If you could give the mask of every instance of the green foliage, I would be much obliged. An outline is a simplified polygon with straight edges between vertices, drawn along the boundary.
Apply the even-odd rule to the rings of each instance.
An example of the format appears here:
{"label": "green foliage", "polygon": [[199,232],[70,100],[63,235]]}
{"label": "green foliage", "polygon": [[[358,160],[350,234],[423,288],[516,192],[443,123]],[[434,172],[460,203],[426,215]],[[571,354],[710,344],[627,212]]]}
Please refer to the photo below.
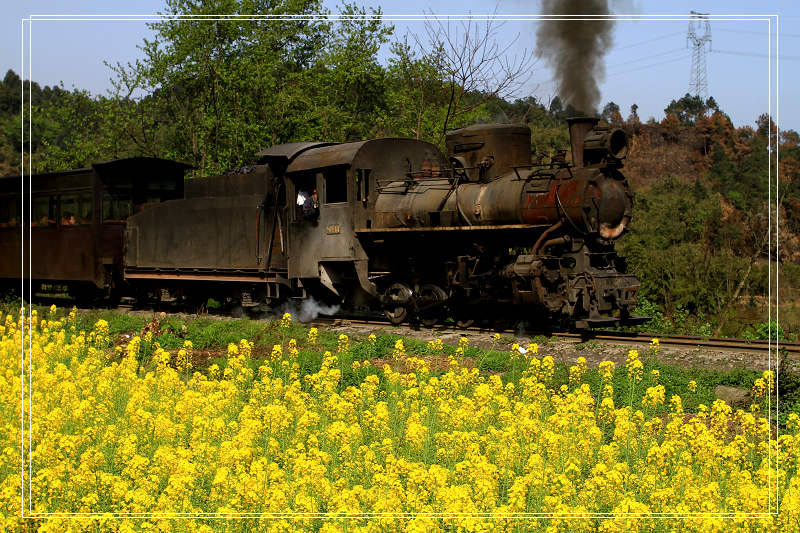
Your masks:
{"label": "green foliage", "polygon": [[753,340],[777,340],[784,341],[788,339],[782,327],[774,320],[769,322],[764,322],[752,325],[745,330],[742,336],[743,338]]}
{"label": "green foliage", "polygon": [[705,102],[698,96],[694,96],[687,93],[686,95],[677,100],[672,100],[668,106],[664,109],[666,115],[672,114],[677,116],[683,126],[692,126],[698,118],[711,111],[719,111],[718,107],[713,97],[709,97]]}
{"label": "green foliage", "polygon": [[392,132],[398,136],[415,138],[435,142],[439,138],[446,111],[444,96],[445,83],[439,69],[441,61],[436,53],[424,54],[414,50],[406,38],[402,41],[397,41],[392,44],[390,57],[388,63],[388,81],[386,97],[387,108],[377,118],[378,127],[383,135]]}
{"label": "green foliage", "polygon": [[681,308],[692,314],[701,313],[715,315],[723,308],[732,289],[742,276],[748,261],[734,255],[732,249],[719,247],[720,240],[724,240],[727,229],[722,222],[719,198],[714,195],[705,195],[702,190],[689,191],[676,179],[668,177],[649,191],[638,194],[631,233],[618,244],[620,252],[627,260],[633,271],[642,281],[640,295],[670,314]]}
{"label": "green foliage", "polygon": [[785,426],[787,418],[790,413],[800,413],[800,370],[797,365],[788,356],[787,350],[781,350],[777,373],[779,379],[777,395],[778,397],[778,402],[774,409],[778,412],[776,418],[781,426]]}
{"label": "green foliage", "polygon": [[[311,71],[309,90],[320,103],[315,108],[319,129],[315,138],[344,141],[361,140],[373,135],[378,114],[386,108],[386,87],[389,82],[387,73],[377,61],[377,55],[380,48],[388,39],[394,29],[384,25],[376,18],[358,18],[340,21],[332,33],[329,44],[321,59]],[[369,12],[352,4],[344,6],[342,14],[363,17],[381,15],[380,10]]]}
{"label": "green foliage", "polygon": [[[150,119],[139,130],[130,132],[147,151],[159,151],[163,157],[190,162],[206,174],[218,172],[246,163],[253,152],[266,145],[304,138],[299,123],[284,120],[287,113],[293,114],[305,105],[304,76],[310,66],[322,56],[325,39],[329,36],[330,27],[324,19],[232,20],[189,21],[165,19],[149,25],[155,34],[154,40],[145,40],[143,47],[144,58],[134,64],[114,66],[121,92],[143,91],[149,95],[142,103]],[[232,0],[200,5],[188,0],[170,0],[165,10],[167,14],[188,13],[204,15],[218,15],[251,13],[308,15],[321,10],[321,4],[315,1],[293,0],[277,3],[258,0]]]}
{"label": "green foliage", "polygon": [[719,143],[715,143],[712,152],[712,159],[713,163],[708,176],[716,186],[717,190],[738,208],[744,211],[752,211],[763,208],[768,199],[767,182],[764,172],[768,164],[767,142],[765,138],[755,137],[749,140],[749,154],[738,164],[731,160],[725,147]]}

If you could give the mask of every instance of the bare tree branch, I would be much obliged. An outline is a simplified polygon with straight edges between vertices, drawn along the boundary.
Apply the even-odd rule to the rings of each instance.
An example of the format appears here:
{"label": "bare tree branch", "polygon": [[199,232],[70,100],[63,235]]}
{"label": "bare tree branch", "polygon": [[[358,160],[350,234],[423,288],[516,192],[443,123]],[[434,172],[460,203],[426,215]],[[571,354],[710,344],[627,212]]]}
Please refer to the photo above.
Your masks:
{"label": "bare tree branch", "polygon": [[430,16],[425,22],[425,31],[421,33],[409,32],[421,56],[435,59],[438,66],[442,81],[449,93],[447,113],[443,120],[439,143],[443,140],[450,125],[455,118],[471,111],[491,99],[499,97],[514,97],[516,92],[529,80],[536,57],[526,48],[518,55],[511,55],[511,49],[519,39],[519,33],[501,42],[503,23],[498,23],[494,16],[497,12],[496,7],[493,16],[483,22],[472,18],[456,23],[448,18],[438,17],[431,11]]}

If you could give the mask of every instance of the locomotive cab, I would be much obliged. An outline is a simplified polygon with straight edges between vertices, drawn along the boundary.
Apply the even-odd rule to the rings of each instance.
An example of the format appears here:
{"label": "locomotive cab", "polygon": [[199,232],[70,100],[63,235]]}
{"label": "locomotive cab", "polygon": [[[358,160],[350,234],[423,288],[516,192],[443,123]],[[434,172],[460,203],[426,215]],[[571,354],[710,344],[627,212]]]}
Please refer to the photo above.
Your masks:
{"label": "locomotive cab", "polygon": [[376,286],[369,278],[377,275],[358,233],[381,225],[382,213],[376,210],[376,204],[387,183],[397,181],[406,182],[416,175],[445,167],[444,159],[435,147],[427,143],[410,139],[378,139],[358,142],[314,147],[302,152],[288,162],[285,171],[287,197],[296,198],[309,191],[315,191],[319,211],[313,216],[305,216],[301,205],[289,208],[288,272],[289,278],[301,280],[303,286],[318,298],[325,300],[334,299],[345,300],[357,306],[368,306],[377,296]]}

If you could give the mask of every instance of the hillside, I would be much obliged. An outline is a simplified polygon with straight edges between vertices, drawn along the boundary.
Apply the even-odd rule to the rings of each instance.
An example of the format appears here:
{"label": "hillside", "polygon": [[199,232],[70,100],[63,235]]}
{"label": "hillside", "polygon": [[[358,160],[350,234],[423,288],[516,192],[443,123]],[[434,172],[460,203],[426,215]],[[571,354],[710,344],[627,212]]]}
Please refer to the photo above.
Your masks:
{"label": "hillside", "polygon": [[[800,196],[798,186],[800,151],[797,132],[792,131],[778,132],[767,116],[763,114],[754,126],[736,128],[710,98],[707,103],[688,95],[667,105],[663,121],[642,124],[635,115],[622,122],[618,114],[609,119],[633,135],[633,148],[626,165],[626,172],[637,195],[633,230],[620,247],[644,282],[643,295],[673,317],[683,312],[696,318],[698,328],[707,322],[712,329],[742,335],[748,322],[764,322],[768,311],[764,303],[768,290],[769,251],[767,237],[769,227],[778,228],[778,247],[773,234],[771,254],[781,272],[782,330],[797,332],[799,322],[794,307],[800,280],[800,236]],[[769,191],[769,144],[780,151],[778,194],[779,210],[775,211],[776,199],[774,157],[772,170],[773,188]]]}

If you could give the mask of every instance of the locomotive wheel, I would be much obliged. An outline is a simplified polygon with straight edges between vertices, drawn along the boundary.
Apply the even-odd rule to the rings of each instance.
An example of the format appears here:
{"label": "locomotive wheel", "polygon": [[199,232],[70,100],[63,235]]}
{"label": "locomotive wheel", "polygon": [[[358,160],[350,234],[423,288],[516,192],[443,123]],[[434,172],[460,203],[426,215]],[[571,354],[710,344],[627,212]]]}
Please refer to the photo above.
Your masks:
{"label": "locomotive wheel", "polygon": [[396,305],[388,304],[384,310],[385,315],[393,325],[399,325],[407,319],[408,315],[408,310],[405,304],[411,296],[412,292],[410,288],[404,284],[400,283],[395,283],[389,287],[385,293],[385,297],[399,303],[402,302],[402,305]]}
{"label": "locomotive wheel", "polygon": [[419,314],[421,323],[427,327],[431,327],[437,323],[441,317],[442,305],[447,299],[447,295],[444,290],[436,285],[430,284],[425,284],[420,287],[419,294],[420,305],[423,309]]}

